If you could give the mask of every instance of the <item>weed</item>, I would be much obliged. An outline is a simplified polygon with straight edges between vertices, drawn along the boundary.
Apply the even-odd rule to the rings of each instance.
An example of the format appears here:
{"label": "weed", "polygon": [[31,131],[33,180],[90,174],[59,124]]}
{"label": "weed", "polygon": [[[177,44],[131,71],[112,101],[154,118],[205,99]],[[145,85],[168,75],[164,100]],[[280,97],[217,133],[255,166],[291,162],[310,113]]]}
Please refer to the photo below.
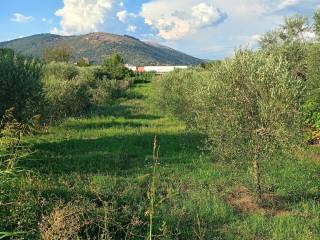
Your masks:
{"label": "weed", "polygon": [[152,161],[153,159],[152,168],[152,178],[150,188],[148,193],[148,197],[150,202],[149,215],[149,232],[148,239],[151,240],[153,239],[153,224],[154,216],[155,212],[154,207],[156,196],[156,188],[157,172],[157,168],[159,156],[159,151],[160,147],[157,142],[157,136],[154,137],[153,146],[153,150]]}

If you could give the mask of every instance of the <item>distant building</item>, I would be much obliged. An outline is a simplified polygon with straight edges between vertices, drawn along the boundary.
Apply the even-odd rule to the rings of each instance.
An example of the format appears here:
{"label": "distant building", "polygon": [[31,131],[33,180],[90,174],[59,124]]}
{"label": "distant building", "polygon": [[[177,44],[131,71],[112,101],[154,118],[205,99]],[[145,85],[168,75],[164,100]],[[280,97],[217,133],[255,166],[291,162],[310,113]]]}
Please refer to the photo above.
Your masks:
{"label": "distant building", "polygon": [[176,69],[186,69],[189,67],[187,66],[136,66],[126,65],[127,68],[133,71],[141,73],[146,72],[153,72],[159,74],[168,73],[175,70]]}

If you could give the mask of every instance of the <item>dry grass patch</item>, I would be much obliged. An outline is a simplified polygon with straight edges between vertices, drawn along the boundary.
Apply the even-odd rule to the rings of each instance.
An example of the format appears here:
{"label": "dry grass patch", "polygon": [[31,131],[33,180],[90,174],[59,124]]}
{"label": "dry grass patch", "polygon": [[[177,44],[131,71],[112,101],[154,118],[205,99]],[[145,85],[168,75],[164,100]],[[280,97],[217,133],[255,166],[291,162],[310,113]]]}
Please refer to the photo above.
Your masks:
{"label": "dry grass patch", "polygon": [[262,194],[260,202],[255,194],[245,187],[243,186],[236,186],[233,191],[233,192],[226,196],[225,201],[234,208],[243,213],[259,213],[267,215],[275,216],[284,215],[290,214],[290,212],[285,209],[283,201],[281,198],[272,193],[268,193]]}

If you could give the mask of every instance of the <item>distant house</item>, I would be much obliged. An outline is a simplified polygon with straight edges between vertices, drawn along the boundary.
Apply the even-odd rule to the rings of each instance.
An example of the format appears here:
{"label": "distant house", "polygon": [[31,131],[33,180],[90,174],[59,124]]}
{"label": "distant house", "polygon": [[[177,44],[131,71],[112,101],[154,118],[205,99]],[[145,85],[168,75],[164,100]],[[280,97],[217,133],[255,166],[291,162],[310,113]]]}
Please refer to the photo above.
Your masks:
{"label": "distant house", "polygon": [[132,70],[133,71],[141,73],[146,72],[153,72],[159,74],[169,73],[170,72],[175,70],[176,69],[186,69],[189,67],[187,66],[136,66],[126,65],[127,68]]}

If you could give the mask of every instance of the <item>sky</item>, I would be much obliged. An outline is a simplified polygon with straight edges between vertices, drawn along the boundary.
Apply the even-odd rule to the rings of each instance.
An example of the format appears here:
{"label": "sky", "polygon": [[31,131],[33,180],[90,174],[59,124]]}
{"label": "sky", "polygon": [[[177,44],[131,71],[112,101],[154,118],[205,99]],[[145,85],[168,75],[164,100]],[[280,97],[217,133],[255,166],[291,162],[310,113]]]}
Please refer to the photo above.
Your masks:
{"label": "sky", "polygon": [[50,33],[62,35],[76,35],[94,32],[106,32],[124,35],[130,35],[145,41],[157,42],[194,56],[205,59],[220,59],[232,55],[235,49],[241,47],[256,48],[259,37],[265,32],[280,26],[285,16],[290,16],[296,14],[302,14],[311,18],[315,9],[320,8],[320,0],[0,0],[0,42],[41,33]]}

